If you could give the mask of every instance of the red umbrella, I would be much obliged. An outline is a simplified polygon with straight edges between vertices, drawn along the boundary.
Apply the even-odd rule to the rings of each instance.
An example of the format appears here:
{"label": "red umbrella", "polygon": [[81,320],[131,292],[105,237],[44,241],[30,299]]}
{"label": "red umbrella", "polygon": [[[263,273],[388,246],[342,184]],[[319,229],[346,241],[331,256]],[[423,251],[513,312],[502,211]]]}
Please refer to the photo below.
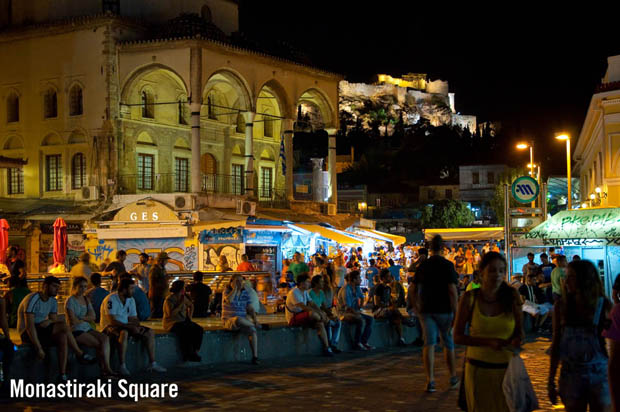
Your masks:
{"label": "red umbrella", "polygon": [[0,219],[0,263],[6,264],[7,260],[6,251],[9,246],[8,240],[9,234],[8,235],[9,229],[9,225],[6,219]]}
{"label": "red umbrella", "polygon": [[61,264],[65,265],[64,264],[67,252],[67,226],[65,221],[61,218],[57,218],[53,225],[54,230],[53,249],[54,267],[55,267]]}

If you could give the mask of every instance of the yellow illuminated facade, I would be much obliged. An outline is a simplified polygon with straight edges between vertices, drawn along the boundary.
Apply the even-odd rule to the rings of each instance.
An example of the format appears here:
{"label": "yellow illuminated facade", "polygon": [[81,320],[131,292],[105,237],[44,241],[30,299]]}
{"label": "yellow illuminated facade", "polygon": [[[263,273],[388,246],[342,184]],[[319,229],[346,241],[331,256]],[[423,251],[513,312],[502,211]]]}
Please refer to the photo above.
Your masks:
{"label": "yellow illuminated facade", "polygon": [[390,84],[406,88],[411,88],[425,91],[427,87],[427,74],[408,73],[401,78],[395,78],[389,75],[385,74],[381,74],[377,75],[379,84]]}
{"label": "yellow illuminated facade", "polygon": [[620,55],[609,57],[607,72],[596,92],[593,96],[572,157],[580,178],[581,201],[587,205],[620,207]]}

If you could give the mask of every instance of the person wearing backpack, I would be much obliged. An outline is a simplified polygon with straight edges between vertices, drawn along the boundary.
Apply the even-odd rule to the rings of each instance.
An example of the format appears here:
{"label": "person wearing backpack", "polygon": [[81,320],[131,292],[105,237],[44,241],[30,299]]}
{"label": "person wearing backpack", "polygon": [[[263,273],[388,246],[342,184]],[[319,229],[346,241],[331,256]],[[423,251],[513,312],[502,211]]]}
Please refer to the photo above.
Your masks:
{"label": "person wearing backpack", "polygon": [[[611,304],[604,294],[598,271],[590,261],[580,260],[569,263],[566,271],[565,290],[563,294],[554,306],[553,319],[553,338],[551,347],[550,368],[548,380],[548,394],[552,403],[556,403],[558,394],[568,412],[586,411],[588,407],[591,412],[606,411],[610,410],[611,400],[607,376],[608,360],[602,331],[608,327]],[[555,384],[556,371],[560,362],[562,363],[558,391]]]}

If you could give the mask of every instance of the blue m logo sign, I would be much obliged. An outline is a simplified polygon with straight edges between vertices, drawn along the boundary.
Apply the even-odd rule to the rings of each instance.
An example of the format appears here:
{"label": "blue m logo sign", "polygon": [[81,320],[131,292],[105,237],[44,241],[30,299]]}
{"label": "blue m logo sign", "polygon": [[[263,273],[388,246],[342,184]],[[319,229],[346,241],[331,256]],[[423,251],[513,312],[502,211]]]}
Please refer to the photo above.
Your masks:
{"label": "blue m logo sign", "polygon": [[515,191],[515,192],[519,193],[523,195],[534,195],[535,192],[534,191],[529,185],[525,184],[520,184],[516,186]]}

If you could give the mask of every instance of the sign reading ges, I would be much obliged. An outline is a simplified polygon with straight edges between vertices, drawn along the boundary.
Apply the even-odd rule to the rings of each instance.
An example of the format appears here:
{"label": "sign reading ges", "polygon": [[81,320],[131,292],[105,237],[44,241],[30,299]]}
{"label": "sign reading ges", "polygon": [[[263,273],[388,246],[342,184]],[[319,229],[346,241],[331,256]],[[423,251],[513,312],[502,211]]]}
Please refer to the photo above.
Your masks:
{"label": "sign reading ges", "polygon": [[131,212],[129,216],[131,221],[158,221],[159,217],[158,212],[151,212],[153,213],[144,212],[138,213],[140,212]]}
{"label": "sign reading ges", "polygon": [[513,197],[517,202],[522,203],[529,203],[533,201],[538,197],[539,193],[539,186],[536,180],[529,176],[521,176],[516,179],[512,184],[512,193]]}

